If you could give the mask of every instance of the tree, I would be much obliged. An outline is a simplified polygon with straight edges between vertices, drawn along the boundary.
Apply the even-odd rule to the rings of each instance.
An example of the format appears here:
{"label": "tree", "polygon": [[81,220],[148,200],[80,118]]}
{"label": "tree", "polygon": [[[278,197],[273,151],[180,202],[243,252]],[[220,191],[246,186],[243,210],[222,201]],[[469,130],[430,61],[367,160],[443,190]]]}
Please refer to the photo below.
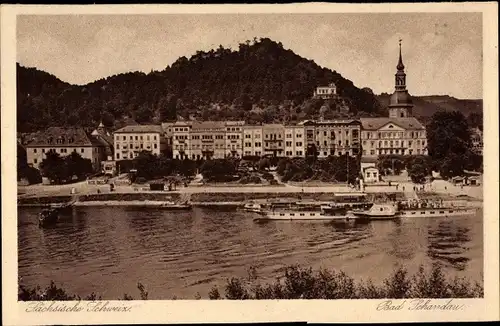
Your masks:
{"label": "tree", "polygon": [[473,112],[468,115],[467,120],[469,127],[474,128],[479,128],[482,132],[483,128],[483,115],[484,114],[480,113]]}
{"label": "tree", "polygon": [[159,175],[158,165],[158,157],[150,152],[148,151],[142,151],[134,160],[134,165],[137,170],[137,177],[141,177],[147,180],[151,180]]}
{"label": "tree", "polygon": [[70,177],[75,176],[80,179],[84,178],[88,174],[92,173],[93,169],[91,160],[82,158],[82,156],[76,152],[72,152],[72,153],[64,158],[64,162],[67,170]]}
{"label": "tree", "polygon": [[263,158],[259,160],[258,165],[258,169],[262,171],[263,171],[270,168],[271,164],[269,158]]}
{"label": "tree", "polygon": [[237,162],[227,159],[215,159],[213,160],[208,160],[203,163],[200,168],[200,172],[206,180],[220,182],[231,181],[236,173],[237,169]]}
{"label": "tree", "polygon": [[471,138],[468,124],[463,114],[458,111],[438,111],[431,118],[431,120],[426,129],[427,131],[427,146],[429,155],[433,160],[440,161],[452,154],[460,156],[466,154],[471,144]]}
{"label": "tree", "polygon": [[408,173],[412,181],[412,182],[421,184],[425,182],[426,177],[428,174],[428,169],[425,165],[418,163],[414,164],[412,164],[408,170]]}
{"label": "tree", "polygon": [[465,167],[465,162],[464,158],[456,154],[451,153],[442,160],[440,166],[439,171],[442,178],[446,180],[452,177],[462,175]]}
{"label": "tree", "polygon": [[60,183],[68,180],[70,176],[68,172],[67,166],[64,159],[60,155],[54,151],[50,151],[46,153],[46,158],[41,161],[40,165],[40,169],[43,176],[56,183]]}

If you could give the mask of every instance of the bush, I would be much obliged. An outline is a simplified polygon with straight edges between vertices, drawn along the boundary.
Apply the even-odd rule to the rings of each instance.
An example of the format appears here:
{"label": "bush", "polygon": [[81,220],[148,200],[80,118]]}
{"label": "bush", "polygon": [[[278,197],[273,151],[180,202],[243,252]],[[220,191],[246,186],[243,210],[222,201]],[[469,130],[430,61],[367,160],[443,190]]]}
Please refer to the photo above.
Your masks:
{"label": "bush", "polygon": [[274,176],[270,173],[269,172],[265,172],[262,174],[262,178],[263,178],[268,181],[274,180]]}
{"label": "bush", "polygon": [[249,175],[251,176],[246,176],[241,179],[240,180],[239,182],[243,184],[260,184],[261,182],[261,180],[258,176],[254,175]]}
{"label": "bush", "polygon": [[[354,279],[342,272],[330,271],[322,269],[316,272],[309,268],[304,268],[294,265],[285,268],[283,275],[273,282],[263,285],[258,282],[255,270],[247,280],[233,277],[227,280],[224,290],[225,298],[231,300],[262,299],[376,299],[423,298],[484,298],[483,286],[478,283],[472,284],[467,280],[458,277],[448,282],[439,266],[434,265],[428,273],[421,267],[416,275],[410,278],[403,267],[398,268],[380,285],[374,285],[371,280],[356,283]],[[69,294],[63,289],[57,287],[53,281],[43,292],[39,285],[31,289],[26,287],[19,282],[18,295],[18,301],[25,301],[80,300],[79,296]],[[208,293],[208,299],[217,300],[222,298],[218,289],[215,285]],[[141,300],[148,300],[148,293],[142,283],[137,284]],[[97,300],[97,295],[93,292],[84,300]],[[124,293],[123,300],[135,300],[132,296]],[[195,299],[200,299],[198,292]]]}

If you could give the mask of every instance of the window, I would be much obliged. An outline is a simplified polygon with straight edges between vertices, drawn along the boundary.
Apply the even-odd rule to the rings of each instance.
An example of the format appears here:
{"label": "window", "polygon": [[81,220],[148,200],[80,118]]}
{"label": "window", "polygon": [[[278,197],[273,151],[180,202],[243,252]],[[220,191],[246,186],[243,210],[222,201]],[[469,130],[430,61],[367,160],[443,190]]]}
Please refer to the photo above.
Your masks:
{"label": "window", "polygon": [[327,151],[324,151],[323,154],[324,156],[328,156],[328,155]]}
{"label": "window", "polygon": [[296,142],[296,146],[302,146],[302,142]]}
{"label": "window", "polygon": [[37,149],[35,147],[33,150],[33,153],[37,153]]}
{"label": "window", "polygon": [[84,153],[84,149],[82,147],[81,152],[82,153]]}
{"label": "window", "polygon": [[327,146],[327,141],[324,141],[324,146]]}
{"label": "window", "polygon": [[118,143],[117,142],[116,147],[117,150],[120,149],[120,144]]}
{"label": "window", "polygon": [[371,150],[370,153],[370,155],[375,155],[375,150]]}
{"label": "window", "polygon": [[32,161],[36,164],[37,163],[37,159],[36,158]]}
{"label": "window", "polygon": [[153,136],[153,138],[156,142],[157,139],[157,136],[155,136],[157,135]]}
{"label": "window", "polygon": [[116,159],[120,159],[120,153],[116,153]]}
{"label": "window", "polygon": [[367,172],[367,178],[370,178],[371,177],[371,173],[369,172]]}
{"label": "window", "polygon": [[302,134],[297,134],[296,136],[297,138],[301,138],[302,136]]}

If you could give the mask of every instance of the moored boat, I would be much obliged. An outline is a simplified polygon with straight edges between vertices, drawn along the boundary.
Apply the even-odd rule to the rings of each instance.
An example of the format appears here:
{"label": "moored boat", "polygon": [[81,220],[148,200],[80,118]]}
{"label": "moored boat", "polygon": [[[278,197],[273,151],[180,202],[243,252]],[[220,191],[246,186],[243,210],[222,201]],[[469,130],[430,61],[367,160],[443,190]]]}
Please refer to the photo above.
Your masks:
{"label": "moored boat", "polygon": [[177,203],[169,201],[168,201],[159,205],[158,208],[172,210],[188,210],[192,209],[192,205],[187,202],[181,203]]}
{"label": "moored boat", "polygon": [[59,214],[57,210],[55,209],[44,209],[43,211],[39,213],[39,227],[45,227],[56,224],[59,218]]}
{"label": "moored boat", "polygon": [[437,201],[432,202],[420,201],[415,201],[411,202],[403,202],[398,204],[398,206],[401,216],[406,217],[441,217],[462,216],[473,215],[477,212],[477,208],[473,207],[459,206],[455,206],[441,202]]}
{"label": "moored boat", "polygon": [[349,212],[360,219],[377,220],[390,220],[399,218],[400,216],[396,206],[392,204],[373,204],[369,209],[361,210],[353,210]]}
{"label": "moored boat", "polygon": [[253,213],[261,213],[263,209],[263,205],[258,203],[253,202],[249,202],[245,204],[244,205],[242,209],[243,211]]}
{"label": "moored boat", "polygon": [[410,209],[412,208],[402,209],[400,212],[401,216],[406,217],[440,217],[463,216],[474,215],[477,211],[477,209],[472,207],[445,207],[435,208],[429,207],[431,208],[420,208]]}
{"label": "moored boat", "polygon": [[261,217],[254,218],[255,221],[280,220],[284,220],[311,221],[319,220],[328,221],[353,221],[357,217],[347,213],[346,209],[337,209],[337,210],[325,207],[320,210],[302,210],[298,209],[294,210],[283,209],[263,211]]}

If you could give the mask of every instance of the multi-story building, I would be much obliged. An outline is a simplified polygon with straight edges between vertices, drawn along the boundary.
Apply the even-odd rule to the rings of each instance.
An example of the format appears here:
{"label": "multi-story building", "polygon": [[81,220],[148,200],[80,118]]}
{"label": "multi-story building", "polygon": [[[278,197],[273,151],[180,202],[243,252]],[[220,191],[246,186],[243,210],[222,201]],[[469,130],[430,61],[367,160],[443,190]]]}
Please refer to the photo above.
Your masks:
{"label": "multi-story building", "polygon": [[173,124],[172,129],[173,129],[172,136],[172,153],[174,159],[181,159],[190,158],[193,156],[189,156],[191,148],[190,143],[190,131],[192,124],[191,122],[178,121]]}
{"label": "multi-story building", "polygon": [[285,128],[283,124],[265,124],[262,126],[263,140],[263,155],[268,155],[280,157],[285,156]]}
{"label": "multi-story building", "polygon": [[115,156],[115,161],[135,159],[141,151],[148,151],[154,154],[158,155],[165,152],[166,148],[166,142],[163,136],[164,133],[161,125],[129,125],[131,126],[126,126],[114,132]]}
{"label": "multi-story building", "polygon": [[409,118],[362,118],[361,121],[363,126],[362,137],[362,153],[364,157],[375,157],[379,155],[397,154],[402,155],[427,155],[427,142],[425,129],[417,119],[411,117]]}
{"label": "multi-story building", "polygon": [[163,122],[165,123],[161,123],[161,125],[163,132],[163,137],[166,144],[166,154],[168,157],[172,157],[173,153],[173,127],[175,123],[173,122]]}
{"label": "multi-story building", "polygon": [[264,152],[263,145],[263,127],[260,125],[245,125],[243,128],[243,156],[262,156]]}
{"label": "multi-story building", "polygon": [[29,139],[26,140],[26,149],[27,163],[35,168],[39,168],[40,163],[45,159],[48,152],[54,152],[60,154],[60,156],[66,156],[72,153],[77,153],[83,158],[91,161],[95,171],[99,171],[101,167],[101,161],[106,160],[108,151],[107,144],[100,138],[92,135],[82,128],[74,127],[67,128],[61,127],[50,127],[45,130],[37,133],[31,134]]}
{"label": "multi-story building", "polygon": [[114,154],[114,140],[112,135],[104,126],[102,122],[101,122],[97,128],[92,131],[91,135],[99,141],[103,143],[105,149],[106,159],[109,161],[113,160]]}
{"label": "multi-story building", "polygon": [[188,158],[195,160],[203,159],[224,158],[226,145],[225,144],[225,126],[224,122],[216,122],[208,121],[206,122],[192,122],[189,136],[190,140]]}
{"label": "multi-story building", "polygon": [[304,125],[285,125],[285,137],[284,141],[285,145],[285,153],[284,153],[286,157],[303,157],[305,154],[305,150],[306,146],[305,142]]}
{"label": "multi-story building", "polygon": [[425,127],[415,118],[411,116],[411,111],[413,107],[412,99],[406,88],[406,75],[404,71],[405,67],[403,63],[400,44],[399,59],[395,76],[395,90],[390,99],[390,103],[388,109],[389,113],[389,117],[372,118],[361,118],[362,128],[362,153],[364,157],[375,157],[379,155],[395,154],[404,155],[427,155],[427,140]]}
{"label": "multi-story building", "polygon": [[226,129],[226,145],[227,157],[232,157],[241,158],[243,154],[243,131],[245,123],[244,121],[226,121],[225,125]]}
{"label": "multi-story building", "polygon": [[478,128],[473,128],[471,131],[471,135],[472,149],[476,154],[483,155],[483,135],[482,131]]}
{"label": "multi-story building", "polygon": [[361,123],[357,120],[352,120],[335,120],[313,121],[309,120],[302,122],[306,136],[306,153],[309,148],[308,155],[316,155],[319,157],[326,157],[331,155],[338,156],[346,154],[353,156],[359,154],[360,145]]}
{"label": "multi-story building", "polygon": [[313,97],[316,98],[325,99],[329,99],[338,97],[336,84],[332,83],[331,83],[327,86],[321,86],[317,87],[313,94]]}

